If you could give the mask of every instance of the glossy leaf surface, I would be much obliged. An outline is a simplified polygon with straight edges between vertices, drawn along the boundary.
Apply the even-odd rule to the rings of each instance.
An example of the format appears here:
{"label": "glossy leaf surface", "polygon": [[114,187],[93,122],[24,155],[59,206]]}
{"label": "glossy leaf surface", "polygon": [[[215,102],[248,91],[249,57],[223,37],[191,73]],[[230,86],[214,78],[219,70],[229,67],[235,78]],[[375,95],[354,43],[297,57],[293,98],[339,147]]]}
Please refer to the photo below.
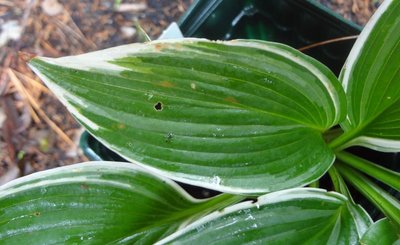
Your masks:
{"label": "glossy leaf surface", "polygon": [[207,201],[201,201],[192,198],[172,181],[154,176],[143,171],[143,169],[129,163],[107,162],[92,162],[63,167],[34,174],[11,182],[0,187],[0,244],[106,244],[110,242],[125,244],[139,243],[150,244],[171,233],[190,219],[236,202],[240,198],[229,195],[221,195]]}
{"label": "glossy leaf surface", "polygon": [[262,244],[358,244],[358,237],[356,225],[347,207],[348,200],[343,196],[337,193],[326,192],[320,189],[306,188],[302,189],[293,189],[276,192],[259,197],[257,203],[247,202],[238,204],[225,209],[219,212],[213,213],[162,240],[158,244],[245,244],[249,243]]}
{"label": "glossy leaf surface", "polygon": [[370,227],[370,229],[365,233],[360,242],[363,245],[374,245],[378,244],[383,245],[399,245],[400,243],[400,234],[390,222],[387,218],[378,221]]}
{"label": "glossy leaf surface", "polygon": [[29,64],[63,102],[74,115],[93,135],[110,148],[130,160],[153,170],[160,174],[182,182],[233,193],[260,193],[304,185],[317,179],[327,171],[334,159],[334,155],[324,142],[321,133],[344,118],[346,105],[344,91],[334,75],[323,65],[293,49],[279,44],[257,41],[214,42],[198,39],[185,39],[124,46],[78,56],[55,59],[35,58]]}
{"label": "glossy leaf surface", "polygon": [[382,151],[400,151],[400,31],[400,1],[396,0],[387,0],[380,7],[366,26],[357,40],[342,71],[341,78],[348,97],[348,117],[346,122],[342,125],[347,134],[347,140],[352,139],[349,144],[352,145],[361,145]]}

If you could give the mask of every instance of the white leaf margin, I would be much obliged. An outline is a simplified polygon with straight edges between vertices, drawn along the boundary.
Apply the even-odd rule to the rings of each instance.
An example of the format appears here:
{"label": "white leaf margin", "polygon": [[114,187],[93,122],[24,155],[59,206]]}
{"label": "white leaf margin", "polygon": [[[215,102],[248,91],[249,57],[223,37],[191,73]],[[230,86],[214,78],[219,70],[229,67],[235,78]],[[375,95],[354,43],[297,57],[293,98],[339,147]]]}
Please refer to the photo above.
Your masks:
{"label": "white leaf margin", "polygon": [[[135,172],[139,172],[153,178],[158,179],[170,186],[184,198],[193,203],[202,203],[211,199],[196,199],[189,194],[175,182],[168,178],[150,173],[145,169],[137,165],[131,163],[125,162],[97,161],[93,161],[91,162],[84,162],[43,171],[31,174],[14,180],[0,186],[0,198],[15,194],[19,192],[43,186],[47,187],[51,184],[55,183],[60,184],[65,184],[78,182],[105,183],[121,188],[127,189],[131,189],[135,187],[125,183],[121,183],[115,180],[105,180],[100,179],[102,171],[110,170],[113,173],[125,172],[134,175]],[[87,170],[99,172],[99,179],[93,179],[93,175],[89,178],[84,176],[77,176],[61,177],[64,174],[68,172],[73,172],[78,173],[87,171]],[[47,177],[55,176],[59,174],[61,178],[46,180]]]}
{"label": "white leaf margin", "polygon": [[[272,53],[277,54],[305,68],[311,73],[316,76],[321,83],[323,85],[330,96],[330,98],[334,106],[335,112],[335,117],[332,126],[340,122],[342,113],[341,107],[341,103],[344,103],[340,99],[338,94],[332,86],[331,81],[327,75],[322,72],[320,68],[314,65],[313,63],[305,61],[304,55],[302,52],[295,50],[287,50],[291,47],[284,44],[265,41],[253,40],[240,39],[236,40],[233,40],[229,42],[225,42],[226,45],[235,46],[247,47],[254,48],[266,51]],[[263,43],[268,43],[273,45],[266,45]],[[276,47],[280,47],[280,49],[274,48]],[[312,59],[312,57],[307,57]]]}
{"label": "white leaf margin", "polygon": [[346,147],[355,146],[362,146],[378,151],[383,152],[387,152],[391,153],[396,152],[400,152],[400,141],[398,140],[393,140],[389,139],[379,138],[364,136],[360,136],[350,141],[346,144],[344,145],[345,149]]}

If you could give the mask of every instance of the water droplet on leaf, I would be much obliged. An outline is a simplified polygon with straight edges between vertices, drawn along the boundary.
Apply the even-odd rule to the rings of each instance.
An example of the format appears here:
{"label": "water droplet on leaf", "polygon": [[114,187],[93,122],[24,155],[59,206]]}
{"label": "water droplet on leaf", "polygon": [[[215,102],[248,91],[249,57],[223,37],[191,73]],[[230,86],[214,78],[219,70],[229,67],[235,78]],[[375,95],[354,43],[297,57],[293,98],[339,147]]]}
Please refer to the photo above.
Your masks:
{"label": "water droplet on leaf", "polygon": [[221,180],[219,176],[213,176],[212,180],[211,178],[211,183],[215,185],[220,185],[221,181]]}

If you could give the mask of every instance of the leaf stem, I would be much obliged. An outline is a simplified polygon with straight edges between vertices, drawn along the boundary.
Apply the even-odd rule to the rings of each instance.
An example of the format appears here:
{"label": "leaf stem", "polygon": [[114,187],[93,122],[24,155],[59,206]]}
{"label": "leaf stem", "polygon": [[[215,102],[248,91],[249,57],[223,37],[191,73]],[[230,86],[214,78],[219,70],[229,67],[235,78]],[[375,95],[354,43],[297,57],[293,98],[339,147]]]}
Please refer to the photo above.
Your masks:
{"label": "leaf stem", "polygon": [[317,180],[309,184],[309,187],[318,188],[319,188],[319,180]]}
{"label": "leaf stem", "polygon": [[399,191],[400,191],[400,173],[387,169],[374,163],[354,155],[346,152],[336,152],[337,158],[343,162],[355,168],[372,177],[373,177]]}
{"label": "leaf stem", "polygon": [[342,128],[338,127],[339,128],[332,128],[327,131],[323,133],[323,137],[328,144],[332,141],[337,138],[341,135],[343,134],[343,132]]}
{"label": "leaf stem", "polygon": [[334,166],[333,166],[329,169],[328,173],[331,179],[333,187],[333,190],[337,192],[341,193],[340,188],[341,190],[339,182],[339,174]]}
{"label": "leaf stem", "polygon": [[217,209],[224,208],[233,204],[235,204],[247,198],[246,196],[236,195],[224,193],[215,197],[209,201],[207,202],[206,206],[212,206],[212,209]]}
{"label": "leaf stem", "polygon": [[328,173],[330,177],[335,191],[340,193],[344,195],[353,202],[351,195],[348,190],[346,185],[342,177],[339,173],[335,166],[333,166],[329,169]]}
{"label": "leaf stem", "polygon": [[342,176],[368,199],[390,219],[400,227],[400,202],[395,198],[382,189],[360,173],[352,168],[345,165],[337,161],[336,166]]}
{"label": "leaf stem", "polygon": [[328,144],[329,147],[334,150],[341,150],[345,148],[347,143],[357,137],[358,135],[359,130],[352,130],[354,131],[350,131],[346,132],[335,139]]}
{"label": "leaf stem", "polygon": [[231,194],[223,193],[213,198],[208,201],[205,201],[204,203],[194,207],[180,212],[175,218],[189,217],[190,216],[201,217],[211,212],[222,209],[233,204],[235,204],[247,198],[246,196],[235,195]]}

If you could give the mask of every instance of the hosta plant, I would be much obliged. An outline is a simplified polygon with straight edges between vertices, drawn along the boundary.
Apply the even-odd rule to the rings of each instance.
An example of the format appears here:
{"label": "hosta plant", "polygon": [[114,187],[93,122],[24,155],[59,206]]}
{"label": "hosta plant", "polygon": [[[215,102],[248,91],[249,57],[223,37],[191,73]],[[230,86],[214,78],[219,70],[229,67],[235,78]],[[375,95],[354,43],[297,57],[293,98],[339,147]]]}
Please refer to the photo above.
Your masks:
{"label": "hosta plant", "polygon": [[[46,171],[21,178],[0,187],[0,244],[57,244],[62,243],[109,244],[164,244],[168,243],[201,244],[240,244],[244,243],[277,244],[384,244],[399,243],[400,205],[398,200],[372,180],[376,179],[395,190],[400,191],[399,173],[348,152],[350,146],[361,146],[384,152],[399,152],[400,143],[400,0],[384,2],[360,35],[338,79],[325,65],[283,44],[252,40],[212,41],[201,39],[168,40],[128,45],[76,56],[53,59],[40,57],[32,58],[30,65],[82,125],[101,142],[131,162],[99,162],[83,163]],[[374,223],[367,212],[352,197],[347,184],[352,186],[379,209],[386,217]],[[220,191],[221,195],[201,200],[192,198],[175,181]],[[319,181],[324,175],[330,184],[319,187]]]}

